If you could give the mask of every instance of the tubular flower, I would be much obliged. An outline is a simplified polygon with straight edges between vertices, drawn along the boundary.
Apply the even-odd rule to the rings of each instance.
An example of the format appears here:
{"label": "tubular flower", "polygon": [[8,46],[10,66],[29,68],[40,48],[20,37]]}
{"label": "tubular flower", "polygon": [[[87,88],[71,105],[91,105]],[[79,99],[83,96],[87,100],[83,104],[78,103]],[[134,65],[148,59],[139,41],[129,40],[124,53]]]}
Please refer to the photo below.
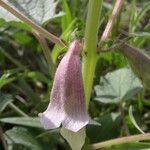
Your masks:
{"label": "tubular flower", "polygon": [[76,40],[71,43],[69,48],[66,54],[61,61],[56,71],[56,72],[52,89],[50,98],[50,102],[45,112],[39,114],[42,125],[43,124],[44,128],[49,129],[57,128],[62,124],[63,127],[74,132],[78,131],[86,125],[87,125],[89,121],[89,117],[87,111],[86,113],[85,99],[83,83],[82,76],[81,67],[80,56],[81,43],[77,40]]}

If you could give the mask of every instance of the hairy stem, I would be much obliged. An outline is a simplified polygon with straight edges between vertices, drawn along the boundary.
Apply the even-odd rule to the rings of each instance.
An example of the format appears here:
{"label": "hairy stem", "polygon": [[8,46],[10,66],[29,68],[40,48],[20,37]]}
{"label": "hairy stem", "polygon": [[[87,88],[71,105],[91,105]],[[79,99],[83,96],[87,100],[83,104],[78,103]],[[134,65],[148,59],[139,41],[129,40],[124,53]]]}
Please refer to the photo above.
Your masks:
{"label": "hairy stem", "polygon": [[99,22],[101,8],[102,6],[102,0],[89,0],[88,11],[86,23],[85,35],[85,39],[83,49],[83,68],[82,66],[83,72],[83,79],[85,92],[86,100],[86,106],[88,110],[88,106],[90,98],[93,81],[95,69],[97,58],[98,57],[97,54],[96,50],[97,48],[97,34]]}
{"label": "hairy stem", "polygon": [[117,17],[118,14],[123,2],[123,0],[116,0],[116,2],[114,8],[110,17],[104,31],[100,40],[99,45],[98,43],[98,48],[100,48],[101,44],[105,41],[106,41],[109,35],[109,33],[110,33],[113,26],[114,22]]}
{"label": "hairy stem", "polygon": [[30,19],[28,18],[20,12],[13,7],[8,4],[2,0],[0,0],[0,6],[4,8],[18,18],[24,22],[29,25],[39,33],[41,34],[46,38],[50,40],[54,43],[56,43],[63,47],[66,45],[56,36],[47,31],[43,28],[36,24]]}
{"label": "hairy stem", "polygon": [[46,60],[48,65],[48,68],[50,72],[52,79],[54,76],[56,67],[55,69],[55,65],[52,59],[50,51],[48,46],[44,37],[35,31],[33,31],[33,33],[39,42],[41,46]]}
{"label": "hairy stem", "polygon": [[114,139],[98,143],[94,144],[93,144],[90,146],[92,150],[93,149],[97,149],[105,147],[109,147],[113,145],[124,144],[124,143],[133,142],[144,140],[150,140],[150,133],[145,133],[147,134],[141,134],[135,135],[124,137]]}

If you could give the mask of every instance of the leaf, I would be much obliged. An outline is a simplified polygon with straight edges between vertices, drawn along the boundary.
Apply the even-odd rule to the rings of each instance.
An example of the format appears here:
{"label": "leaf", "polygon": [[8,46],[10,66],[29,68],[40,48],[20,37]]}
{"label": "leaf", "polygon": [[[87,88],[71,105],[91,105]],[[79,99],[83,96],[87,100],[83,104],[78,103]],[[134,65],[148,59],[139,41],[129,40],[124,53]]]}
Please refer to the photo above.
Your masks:
{"label": "leaf", "polygon": [[29,127],[42,128],[39,118],[24,117],[12,117],[8,118],[2,118],[1,117],[0,122],[13,124],[27,126]]}
{"label": "leaf", "polygon": [[[67,29],[64,31],[60,37],[62,39],[65,41],[69,41],[70,39],[71,34],[73,30],[73,26],[74,26],[77,20],[75,18],[69,25]],[[57,58],[59,54],[62,50],[62,49],[59,45],[55,45],[52,51],[52,57],[55,63],[57,60]]]}
{"label": "leaf", "polygon": [[140,132],[141,133],[145,134],[144,133],[144,131],[140,128],[135,120],[134,116],[133,115],[133,110],[131,105],[129,108],[129,116],[133,124]]}
{"label": "leaf", "polygon": [[[41,25],[47,23],[52,19],[54,18],[62,15],[62,13],[60,11],[57,15],[55,12],[57,4],[55,1],[55,0],[22,0],[5,0],[5,2],[6,2],[12,6],[13,6],[26,16],[35,22]],[[20,20],[3,8],[0,8],[0,18],[2,18],[8,22],[12,21],[19,22],[20,22]]]}
{"label": "leaf", "polygon": [[142,80],[147,87],[150,87],[150,56],[145,53],[141,50],[137,48],[131,46],[125,43],[123,45],[122,43],[120,50],[119,48],[119,52],[121,52],[128,60],[131,66],[131,67],[136,75]]}
{"label": "leaf", "polygon": [[12,73],[8,71],[7,72],[3,74],[0,78],[0,88],[4,87],[3,86],[12,82],[17,78],[15,77],[9,77],[14,73]]}
{"label": "leaf", "polygon": [[62,17],[61,22],[62,26],[61,24],[62,28],[62,31],[65,31],[68,26],[72,21],[73,20],[72,17],[71,13],[67,0],[62,0],[62,4],[63,10],[66,14]]}
{"label": "leaf", "polygon": [[5,95],[0,92],[0,114],[12,100],[12,99],[11,95],[7,95],[9,94]]}
{"label": "leaf", "polygon": [[31,36],[28,35],[21,31],[22,32],[19,31],[14,33],[13,32],[12,36],[15,40],[22,44],[26,45],[30,45],[33,41],[31,37]]}
{"label": "leaf", "polygon": [[66,139],[70,146],[71,146],[72,150],[81,150],[82,147],[85,141],[86,133],[85,132],[85,128],[80,129],[78,132],[73,132],[62,127],[60,132],[62,136]]}
{"label": "leaf", "polygon": [[50,83],[49,82],[49,79],[40,72],[36,71],[30,71],[26,73],[26,76],[29,78],[35,79],[43,82],[46,84]]}
{"label": "leaf", "polygon": [[148,32],[138,32],[134,33],[129,33],[129,36],[137,37],[141,37],[150,39],[150,33]]}
{"label": "leaf", "polygon": [[137,15],[135,19],[135,29],[136,27],[139,23],[142,18],[143,20],[144,15],[146,15],[146,14],[150,9],[150,3],[148,2],[149,3],[145,3],[144,7],[142,9]]}
{"label": "leaf", "polygon": [[20,127],[15,127],[10,130],[7,130],[4,135],[5,135],[5,139],[6,139],[8,143],[23,145],[33,150],[43,150],[41,144],[40,146],[40,142],[36,140],[35,136],[36,136],[32,131],[26,128]]}
{"label": "leaf", "polygon": [[[17,59],[13,58],[14,57],[10,55],[12,54],[10,54],[5,50],[1,48],[0,47],[0,52],[1,52],[13,63],[17,66],[21,68],[19,69],[23,68],[21,69],[25,69],[25,65],[24,67]],[[13,69],[12,68],[12,70],[13,70]]]}
{"label": "leaf", "polygon": [[33,102],[37,102],[38,101],[39,102],[41,100],[38,94],[33,91],[33,89],[32,89],[30,84],[28,84],[28,82],[24,79],[26,78],[23,77],[19,78],[19,85],[20,87],[23,91],[26,96]]}
{"label": "leaf", "polygon": [[107,115],[106,115],[99,118],[96,118],[96,121],[101,123],[101,126],[93,125],[88,125],[87,128],[87,137],[89,138],[90,142],[90,143],[94,143],[106,140],[110,140],[109,139],[117,137],[119,135],[120,129],[119,130],[121,120],[120,117],[120,113],[112,113]]}
{"label": "leaf", "polygon": [[131,98],[140,91],[143,87],[140,81],[129,68],[124,68],[108,73],[103,77],[102,77],[100,81],[100,85],[96,85],[95,87],[96,95],[97,96],[93,99],[99,101],[103,103],[117,103],[122,101],[123,100],[127,100]]}

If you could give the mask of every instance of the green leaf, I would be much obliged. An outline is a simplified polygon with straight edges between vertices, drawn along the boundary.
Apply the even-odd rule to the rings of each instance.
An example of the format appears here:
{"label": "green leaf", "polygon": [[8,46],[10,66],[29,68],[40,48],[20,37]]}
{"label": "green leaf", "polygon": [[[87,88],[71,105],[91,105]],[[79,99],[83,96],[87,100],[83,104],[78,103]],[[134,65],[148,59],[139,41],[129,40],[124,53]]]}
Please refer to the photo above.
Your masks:
{"label": "green leaf", "polygon": [[[6,2],[12,6],[13,6],[21,12],[26,16],[31,19],[35,22],[39,24],[43,24],[47,23],[52,19],[62,15],[62,13],[60,12],[57,14],[55,13],[57,4],[55,1],[55,0],[23,0],[7,0]],[[0,18],[2,18],[9,22],[12,21],[20,22],[20,20],[6,10],[2,8],[0,8]]]}
{"label": "green leaf", "polygon": [[20,127],[14,127],[13,129],[9,130],[6,131],[4,135],[5,135],[5,139],[6,139],[8,143],[23,145],[33,150],[43,150],[42,146],[41,146],[39,141],[37,141],[35,137],[36,135],[30,130],[26,128]]}
{"label": "green leaf", "polygon": [[138,125],[133,115],[133,110],[131,105],[129,108],[129,116],[133,124],[140,132],[141,133],[145,134],[144,133],[144,132]]}
{"label": "green leaf", "polygon": [[[2,52],[6,57],[7,58],[13,63],[21,69],[22,67],[22,69],[26,69],[27,68],[23,65],[16,59],[8,52],[0,47],[0,52]],[[12,68],[12,70],[13,70],[13,69]],[[15,69],[14,68],[14,70],[15,70]]]}
{"label": "green leaf", "polygon": [[65,13],[65,14],[62,18],[61,22],[62,26],[62,31],[65,31],[68,26],[72,21],[73,20],[72,17],[71,12],[69,6],[67,2],[67,0],[62,0],[62,4],[63,10]]}
{"label": "green leaf", "polygon": [[127,100],[131,98],[140,91],[143,87],[140,81],[129,68],[124,68],[108,73],[103,77],[102,77],[100,81],[100,85],[96,85],[95,87],[96,95],[97,96],[93,99],[99,101],[103,103],[117,103],[122,101],[123,100]]}
{"label": "green leaf", "polygon": [[2,118],[1,117],[0,122],[12,124],[21,125],[25,126],[38,128],[42,128],[39,118],[24,117],[11,117],[9,118]]}
{"label": "green leaf", "polygon": [[88,125],[87,128],[87,137],[89,138],[90,142],[90,143],[94,143],[102,141],[112,139],[110,138],[114,138],[118,136],[120,131],[119,126],[120,128],[120,123],[121,119],[120,118],[120,114],[118,113],[113,113],[106,115],[99,118],[96,118],[96,121],[101,123],[101,126],[95,125]]}
{"label": "green leaf", "polygon": [[70,146],[71,146],[72,150],[81,150],[82,147],[85,141],[86,133],[85,132],[85,128],[83,128],[77,132],[73,132],[64,128],[65,127],[62,127],[60,133],[61,131],[61,135],[66,139]]}
{"label": "green leaf", "polygon": [[141,37],[150,39],[150,33],[148,32],[138,32],[134,33],[129,33],[129,36],[137,37]]}
{"label": "green leaf", "polygon": [[28,78],[35,79],[39,81],[41,81],[47,84],[49,83],[49,79],[40,72],[36,71],[30,71],[26,73],[26,75]]}
{"label": "green leaf", "polygon": [[[69,41],[70,39],[71,34],[73,30],[73,26],[74,26],[77,20],[75,18],[69,25],[67,29],[64,31],[60,37],[62,39],[65,41]],[[62,49],[59,45],[55,45],[52,51],[52,58],[54,61],[55,62],[56,62],[59,54],[62,50]]]}
{"label": "green leaf", "polygon": [[0,88],[4,87],[3,86],[12,82],[17,78],[15,77],[9,77],[13,74],[11,72],[7,71],[7,72],[3,74],[0,78]]}
{"label": "green leaf", "polygon": [[135,30],[138,24],[139,24],[141,19],[143,19],[143,18],[150,9],[150,3],[148,2],[149,3],[145,3],[144,7],[142,9],[137,15],[135,19]]}
{"label": "green leaf", "polygon": [[29,85],[25,78],[21,77],[20,79],[19,77],[19,85],[23,91],[26,96],[33,102],[39,102],[41,100],[38,94],[36,93],[35,93],[30,84]]}
{"label": "green leaf", "polygon": [[14,39],[15,37],[15,40],[22,44],[26,45],[30,45],[33,40],[32,40],[31,36],[28,35],[21,31],[20,33],[20,31],[18,32],[13,33],[12,37],[13,36]]}
{"label": "green leaf", "polygon": [[137,76],[143,81],[144,85],[147,85],[145,86],[150,87],[150,56],[148,54],[141,50],[130,45],[126,43],[124,44],[122,44],[119,50],[119,52],[125,56],[128,60],[130,64],[132,69]]}
{"label": "green leaf", "polygon": [[11,95],[7,95],[9,94],[5,95],[0,92],[0,114],[12,100],[12,99]]}

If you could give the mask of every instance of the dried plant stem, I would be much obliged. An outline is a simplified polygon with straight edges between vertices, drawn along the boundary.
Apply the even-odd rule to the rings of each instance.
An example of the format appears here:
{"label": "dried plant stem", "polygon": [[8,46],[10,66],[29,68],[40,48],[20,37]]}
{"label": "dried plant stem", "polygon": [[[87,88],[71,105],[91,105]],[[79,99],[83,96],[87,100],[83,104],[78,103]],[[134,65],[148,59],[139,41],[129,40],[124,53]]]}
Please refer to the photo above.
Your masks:
{"label": "dried plant stem", "polygon": [[7,144],[4,137],[2,127],[0,125],[0,138],[2,142],[4,150],[8,150]]}
{"label": "dried plant stem", "polygon": [[46,41],[44,37],[35,31],[33,31],[33,33],[39,42],[41,46],[46,60],[48,65],[48,67],[50,71],[51,76],[54,77],[56,67],[55,69],[55,65],[52,59],[50,51]]}
{"label": "dried plant stem", "polygon": [[123,0],[116,0],[116,2],[114,8],[110,17],[104,31],[100,40],[99,44],[98,45],[99,50],[101,45],[104,41],[106,41],[112,28],[114,22],[118,14],[123,2]]}
{"label": "dried plant stem", "polygon": [[135,135],[124,137],[114,139],[98,143],[94,144],[93,144],[90,146],[92,150],[93,149],[97,149],[105,147],[108,147],[114,145],[122,144],[130,142],[134,142],[144,140],[150,140],[150,133],[145,133],[147,134],[141,134]]}
{"label": "dried plant stem", "polygon": [[1,6],[11,13],[18,18],[24,22],[29,25],[39,33],[41,34],[46,38],[50,40],[54,43],[56,43],[63,47],[66,45],[56,36],[47,31],[46,30],[35,23],[30,19],[28,18],[20,12],[13,7],[8,4],[2,0],[0,0],[0,6]]}

